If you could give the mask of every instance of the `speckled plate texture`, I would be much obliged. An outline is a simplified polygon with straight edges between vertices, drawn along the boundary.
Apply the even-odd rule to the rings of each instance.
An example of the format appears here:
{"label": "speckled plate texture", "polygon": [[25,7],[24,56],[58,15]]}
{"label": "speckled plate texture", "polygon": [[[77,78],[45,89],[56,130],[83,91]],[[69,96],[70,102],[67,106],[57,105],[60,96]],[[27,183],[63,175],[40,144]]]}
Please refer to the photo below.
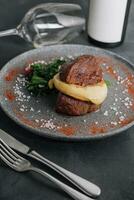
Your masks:
{"label": "speckled plate texture", "polygon": [[[116,54],[97,48],[80,45],[58,45],[56,46],[51,46],[32,50],[18,56],[7,63],[2,69],[0,73],[0,104],[5,113],[17,123],[27,129],[39,135],[60,140],[81,140],[98,139],[114,135],[127,129],[134,124],[134,69],[131,63]],[[56,94],[47,95],[43,97],[34,97],[27,92],[23,72],[24,67],[33,62],[40,60],[48,62],[55,58],[59,58],[76,57],[84,54],[96,55],[100,60],[100,64],[103,70],[104,78],[108,83],[108,94],[107,98],[101,107],[97,112],[90,113],[84,116],[74,117],[59,114],[55,112]]]}

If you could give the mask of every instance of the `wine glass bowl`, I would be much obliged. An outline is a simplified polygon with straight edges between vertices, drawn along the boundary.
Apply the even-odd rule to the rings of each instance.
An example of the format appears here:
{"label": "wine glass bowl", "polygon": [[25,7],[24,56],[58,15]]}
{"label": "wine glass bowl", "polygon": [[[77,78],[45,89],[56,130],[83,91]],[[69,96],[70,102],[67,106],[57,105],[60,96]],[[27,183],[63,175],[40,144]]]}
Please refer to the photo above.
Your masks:
{"label": "wine glass bowl", "polygon": [[[81,7],[77,4],[54,3],[53,3],[46,3],[38,5],[37,6],[29,10],[24,17],[21,22],[19,26],[15,29],[8,30],[8,35],[14,34],[14,35],[18,35],[34,45],[34,47],[39,47],[44,45],[48,45],[60,43],[63,43],[75,37],[84,29],[85,25],[85,19],[82,15],[82,11]],[[5,31],[5,35],[4,34],[4,32],[0,32],[0,36],[7,36],[7,31]]]}

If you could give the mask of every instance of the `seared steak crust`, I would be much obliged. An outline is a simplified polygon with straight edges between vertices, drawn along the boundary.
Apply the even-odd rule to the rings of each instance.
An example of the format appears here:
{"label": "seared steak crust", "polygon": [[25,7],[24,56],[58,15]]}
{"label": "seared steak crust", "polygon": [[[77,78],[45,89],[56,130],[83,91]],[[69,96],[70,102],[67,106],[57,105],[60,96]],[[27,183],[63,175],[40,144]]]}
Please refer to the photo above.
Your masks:
{"label": "seared steak crust", "polygon": [[73,116],[78,116],[83,115],[90,112],[95,111],[98,109],[99,109],[100,106],[96,105],[91,102],[82,101],[77,99],[75,99],[72,97],[70,97],[61,93],[60,92],[57,99],[56,108],[56,112],[61,113],[67,114]]}
{"label": "seared steak crust", "polygon": [[60,79],[65,82],[70,84],[74,84],[82,86],[92,85],[97,83],[101,81],[102,79],[102,70],[100,66],[100,59],[97,59],[97,57],[90,55],[84,55],[77,58],[69,63],[63,65],[60,71]]}

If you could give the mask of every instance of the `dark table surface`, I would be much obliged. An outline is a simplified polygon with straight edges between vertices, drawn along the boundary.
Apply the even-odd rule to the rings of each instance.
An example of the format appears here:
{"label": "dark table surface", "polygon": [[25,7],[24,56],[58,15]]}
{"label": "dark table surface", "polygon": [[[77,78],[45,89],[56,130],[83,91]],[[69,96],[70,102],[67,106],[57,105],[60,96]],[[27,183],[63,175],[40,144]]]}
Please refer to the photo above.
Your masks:
{"label": "dark table surface", "polygon": [[[134,200],[134,129],[133,127],[117,136],[98,141],[76,142],[77,143],[54,141],[39,137],[17,125],[11,120],[0,110],[0,127],[7,131],[20,140],[35,149],[40,153],[46,156],[47,158],[85,178],[92,181],[100,186],[102,190],[102,194],[100,200]],[[67,195],[45,179],[34,174],[28,173],[20,174],[13,171],[6,166],[0,161],[0,200],[40,200],[44,199],[51,200],[56,200],[71,199]],[[25,13],[30,8],[39,3],[48,2],[44,0],[0,0],[0,30],[2,30],[14,27],[18,24]],[[0,65],[1,67],[12,58],[19,54],[24,52],[32,48],[31,46],[21,39],[16,37],[12,37],[0,38]],[[131,9],[127,33],[124,43],[120,46],[109,50],[116,52],[133,62],[134,62],[134,24],[133,26],[134,18],[134,1],[132,1]],[[82,34],[72,42],[79,44],[92,45],[88,42],[88,38],[86,34]],[[63,2],[70,2],[79,3],[83,7],[84,13],[88,13],[88,0],[80,0],[78,1],[66,0]],[[56,2],[62,2],[61,0]]]}

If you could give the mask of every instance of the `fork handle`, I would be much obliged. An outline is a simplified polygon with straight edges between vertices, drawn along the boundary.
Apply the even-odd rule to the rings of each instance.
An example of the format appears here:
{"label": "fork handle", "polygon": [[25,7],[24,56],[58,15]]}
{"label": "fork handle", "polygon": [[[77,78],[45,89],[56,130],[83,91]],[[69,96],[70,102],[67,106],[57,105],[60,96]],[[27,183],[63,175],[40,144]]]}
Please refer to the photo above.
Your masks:
{"label": "fork handle", "polygon": [[95,197],[99,196],[101,192],[101,190],[98,186],[75,174],[61,167],[49,160],[39,154],[35,151],[31,151],[31,152],[28,153],[30,154],[26,154],[33,158],[39,161],[48,166],[57,172],[72,183],[78,188],[86,194],[90,196]]}
{"label": "fork handle", "polygon": [[74,199],[77,200],[94,200],[92,199],[84,194],[83,194],[80,192],[76,190],[65,184],[49,174],[42,170],[34,167],[32,166],[28,169],[31,170],[40,174],[47,178],[52,182],[53,182],[63,190]]}

